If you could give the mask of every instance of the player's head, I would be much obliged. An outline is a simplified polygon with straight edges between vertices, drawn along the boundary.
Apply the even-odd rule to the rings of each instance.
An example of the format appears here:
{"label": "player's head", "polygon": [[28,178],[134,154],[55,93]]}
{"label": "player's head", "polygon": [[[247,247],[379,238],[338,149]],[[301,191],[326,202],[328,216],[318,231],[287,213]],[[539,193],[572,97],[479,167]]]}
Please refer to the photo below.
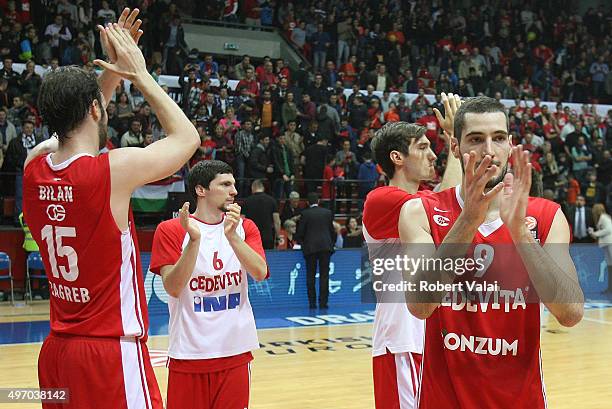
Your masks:
{"label": "player's head", "polygon": [[44,121],[49,127],[50,133],[56,132],[61,146],[68,141],[72,132],[82,126],[88,121],[92,121],[97,124],[99,144],[105,146],[107,138],[107,117],[105,109],[104,99],[98,84],[96,75],[76,66],[58,67],[46,75],[40,88],[38,100],[38,106]]}
{"label": "player's head", "polygon": [[371,143],[372,156],[390,179],[394,178],[398,172],[402,172],[408,180],[416,181],[429,180],[435,176],[434,164],[437,157],[431,149],[430,143],[425,134],[426,129],[419,125],[400,121],[387,123],[377,131]]}
{"label": "player's head", "polygon": [[226,206],[234,202],[234,198],[237,194],[232,167],[223,161],[215,160],[205,160],[197,163],[191,170],[188,176],[188,181],[189,189],[199,206],[203,201],[206,207],[223,211],[228,211]]}
{"label": "player's head", "polygon": [[508,131],[508,119],[504,105],[492,98],[483,96],[471,98],[462,103],[456,113],[454,120],[454,135],[457,139],[458,143],[454,151],[455,156],[459,158],[463,167],[463,154],[473,151],[476,153],[476,168],[487,154],[493,158],[491,165],[496,165],[499,169],[498,173],[487,183],[486,188],[491,188],[502,182],[506,173],[512,146],[511,137]]}

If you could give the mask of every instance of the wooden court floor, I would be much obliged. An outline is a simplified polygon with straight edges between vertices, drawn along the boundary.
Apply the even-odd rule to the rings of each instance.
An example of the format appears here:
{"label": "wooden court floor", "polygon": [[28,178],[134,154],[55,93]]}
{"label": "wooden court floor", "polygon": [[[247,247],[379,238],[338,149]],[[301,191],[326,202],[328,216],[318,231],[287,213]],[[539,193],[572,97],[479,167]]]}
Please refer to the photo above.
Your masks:
{"label": "wooden court floor", "polygon": [[[258,335],[263,348],[256,351],[252,367],[252,382],[251,409],[360,409],[373,408],[370,341],[372,324],[351,324],[353,325],[305,327],[260,330]],[[551,318],[542,329],[543,364],[549,409],[612,409],[612,308],[586,310],[583,322],[571,329],[562,328]],[[36,363],[41,344],[0,345],[0,387],[37,387]],[[0,307],[0,322],[23,321],[47,319],[44,304],[25,308]],[[168,342],[166,335],[150,338],[149,350],[166,350]],[[167,370],[158,366],[155,370],[163,396],[165,397]],[[30,409],[40,406],[23,404],[0,404],[0,408]]]}

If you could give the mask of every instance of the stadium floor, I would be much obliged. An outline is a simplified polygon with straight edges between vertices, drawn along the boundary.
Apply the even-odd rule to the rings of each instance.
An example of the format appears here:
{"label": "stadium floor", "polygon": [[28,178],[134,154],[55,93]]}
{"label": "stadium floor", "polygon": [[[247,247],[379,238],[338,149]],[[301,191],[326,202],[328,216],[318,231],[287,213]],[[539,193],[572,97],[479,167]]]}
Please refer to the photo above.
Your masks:
{"label": "stadium floor", "polygon": [[[279,310],[255,311],[261,348],[254,353],[255,357],[252,367],[252,382],[251,409],[357,409],[374,408],[371,369],[371,341],[373,305],[356,305],[341,307],[332,307],[324,313],[300,308]],[[574,328],[562,328],[547,313],[543,321],[542,336],[542,349],[544,372],[549,407],[559,409],[605,409],[611,407],[612,397],[609,369],[612,363],[612,302],[588,302],[583,321]],[[0,306],[0,374],[0,388],[17,387],[37,387],[37,358],[41,344],[48,331],[48,301],[39,301],[24,307]],[[151,320],[151,336],[148,343],[163,397],[166,391],[167,370],[164,366],[168,342],[167,331],[167,315],[152,315]],[[0,404],[0,408],[41,408],[34,404]]]}

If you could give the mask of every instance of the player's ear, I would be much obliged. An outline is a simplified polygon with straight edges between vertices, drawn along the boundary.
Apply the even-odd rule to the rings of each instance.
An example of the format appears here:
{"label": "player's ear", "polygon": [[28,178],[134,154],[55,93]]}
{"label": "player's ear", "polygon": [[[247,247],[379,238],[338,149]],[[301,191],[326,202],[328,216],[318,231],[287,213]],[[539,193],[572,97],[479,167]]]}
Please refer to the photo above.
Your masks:
{"label": "player's ear", "polygon": [[195,190],[197,197],[204,197],[206,189],[202,186],[200,185],[196,185]]}
{"label": "player's ear", "polygon": [[513,142],[513,138],[511,134],[508,135],[509,147],[510,147],[509,152],[509,157],[513,156],[512,155],[513,147],[514,147]]}
{"label": "player's ear", "polygon": [[392,150],[389,154],[389,157],[394,165],[401,166],[403,165],[403,160],[404,160],[403,156],[400,152],[396,150]]}
{"label": "player's ear", "polygon": [[459,149],[459,143],[457,139],[453,136],[451,136],[450,139],[450,150],[455,157],[455,158],[460,159],[461,157]]}
{"label": "player's ear", "polygon": [[96,122],[101,120],[102,118],[102,108],[98,100],[96,99],[95,98],[90,106],[90,113],[92,117]]}

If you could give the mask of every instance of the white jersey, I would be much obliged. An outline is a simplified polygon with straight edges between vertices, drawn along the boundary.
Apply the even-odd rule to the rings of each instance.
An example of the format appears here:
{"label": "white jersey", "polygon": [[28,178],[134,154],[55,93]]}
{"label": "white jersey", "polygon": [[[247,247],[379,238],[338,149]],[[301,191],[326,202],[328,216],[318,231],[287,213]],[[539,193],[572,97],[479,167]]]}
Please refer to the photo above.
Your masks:
{"label": "white jersey", "polygon": [[[175,359],[190,360],[229,357],[257,349],[259,345],[253,313],[248,297],[248,285],[247,272],[241,264],[224,234],[223,221],[217,224],[207,224],[193,217],[197,221],[201,232],[200,247],[194,270],[186,286],[177,298],[169,296],[169,356]],[[181,227],[179,219],[173,219],[161,223],[156,230],[153,245],[151,263],[151,271],[158,274],[162,266],[176,264],[189,240],[189,236]],[[236,231],[239,236],[265,259],[258,229],[250,219],[241,219]]]}
{"label": "white jersey", "polygon": [[[417,318],[410,313],[405,302],[400,294],[384,294],[388,302],[377,302],[374,322],[372,355],[377,356],[385,355],[388,349],[391,353],[398,353],[409,352],[422,354],[424,341],[425,321]],[[378,254],[384,254],[386,249],[400,243],[398,226],[399,216],[403,204],[421,194],[427,194],[431,192],[425,191],[412,195],[396,187],[386,186],[375,189],[368,194],[364,207],[363,218],[363,233],[368,246],[370,260]],[[394,282],[398,282],[402,277],[389,278]]]}

